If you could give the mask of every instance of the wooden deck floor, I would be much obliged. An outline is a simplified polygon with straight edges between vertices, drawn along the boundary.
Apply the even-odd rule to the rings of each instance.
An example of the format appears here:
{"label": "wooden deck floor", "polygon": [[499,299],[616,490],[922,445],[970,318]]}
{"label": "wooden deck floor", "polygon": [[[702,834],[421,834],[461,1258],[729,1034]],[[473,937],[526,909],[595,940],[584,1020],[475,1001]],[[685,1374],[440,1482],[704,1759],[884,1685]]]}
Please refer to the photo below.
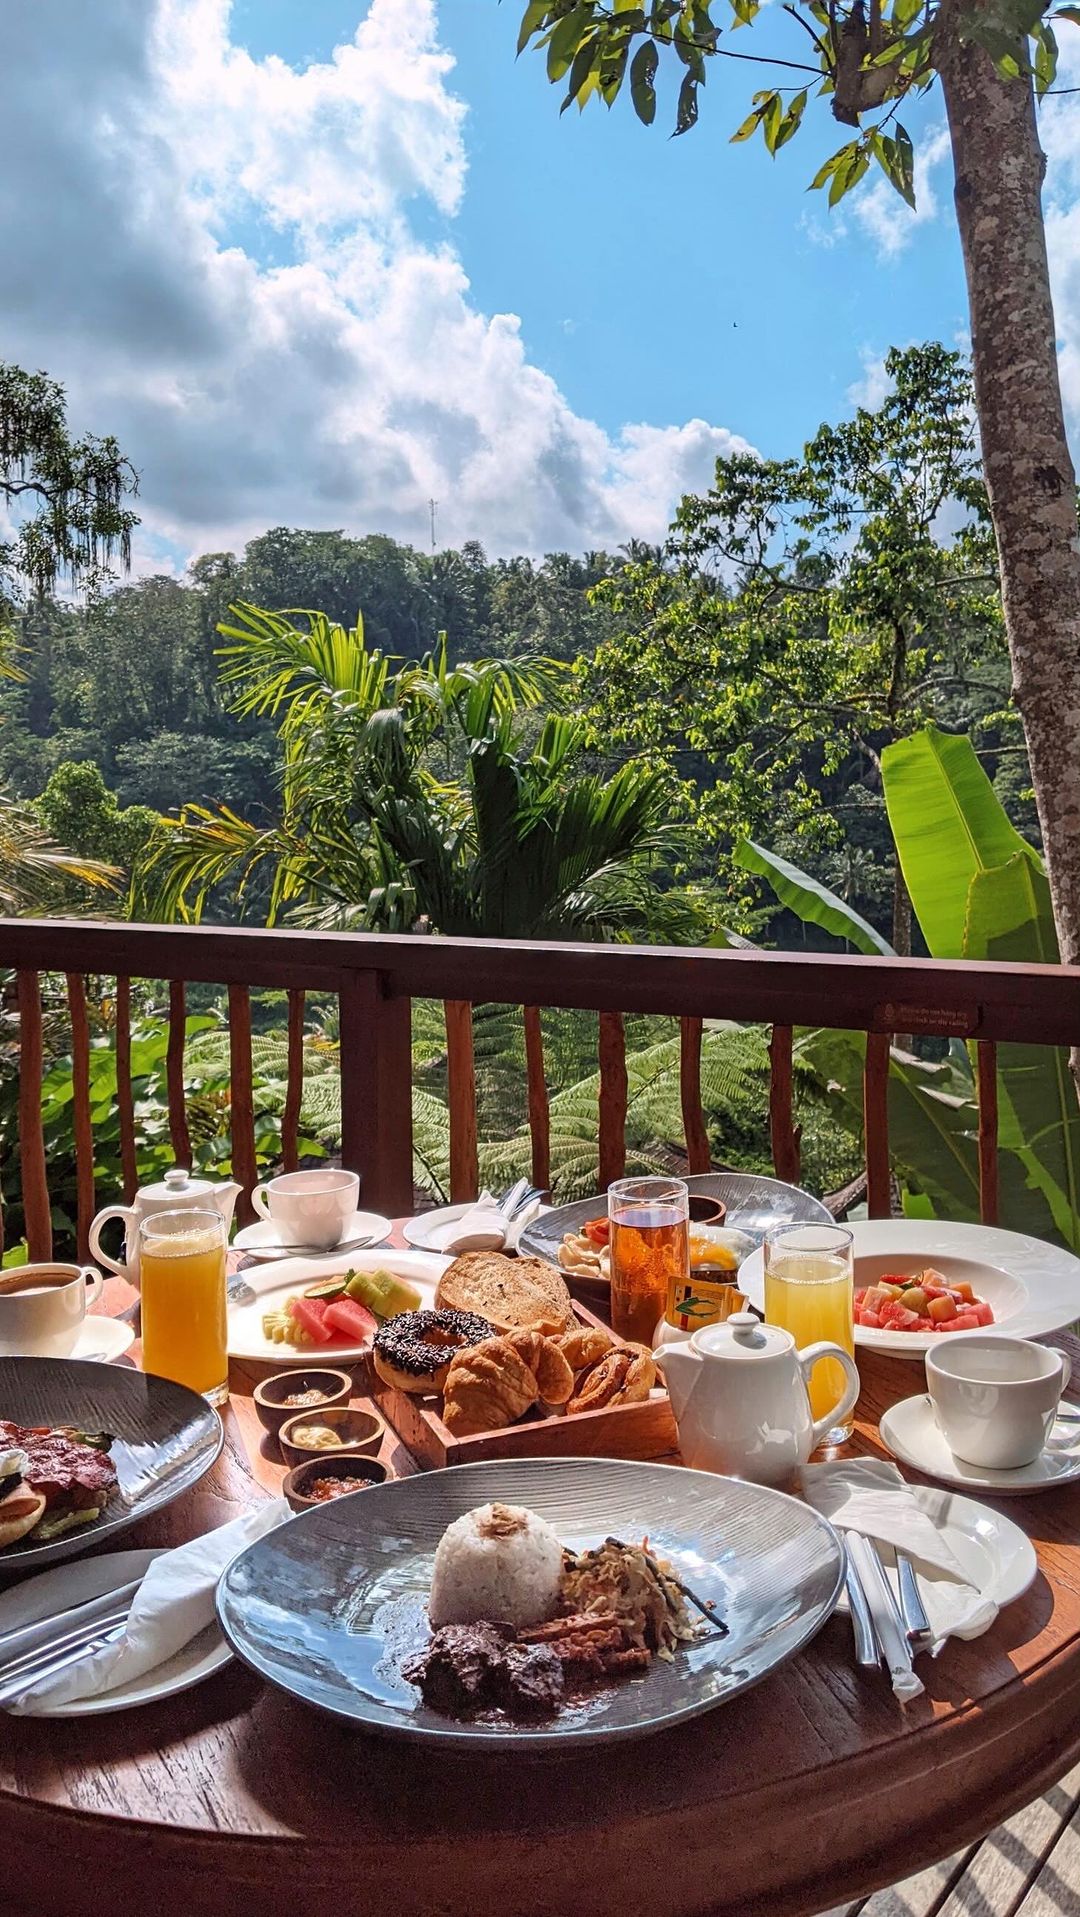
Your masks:
{"label": "wooden deck floor", "polygon": [[1080,1765],[1051,1790],[1003,1824],[981,1842],[894,1887],[827,1913],[825,1917],[1080,1917]]}

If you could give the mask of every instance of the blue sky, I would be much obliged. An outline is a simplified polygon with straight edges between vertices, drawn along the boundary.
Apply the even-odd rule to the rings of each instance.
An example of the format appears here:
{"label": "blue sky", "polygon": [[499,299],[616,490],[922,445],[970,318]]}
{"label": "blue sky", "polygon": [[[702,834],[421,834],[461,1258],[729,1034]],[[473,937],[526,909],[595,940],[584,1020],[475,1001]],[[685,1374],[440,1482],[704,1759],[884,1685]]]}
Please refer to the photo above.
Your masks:
{"label": "blue sky", "polygon": [[[515,56],[519,0],[439,0],[440,37],[456,61],[450,84],[469,106],[465,132],[469,169],[461,212],[449,223],[480,308],[521,314],[529,355],[555,376],[574,408],[613,430],[632,415],[659,422],[699,415],[730,427],[770,453],[792,452],[823,418],[845,408],[847,391],[861,376],[863,354],[878,356],[889,345],[934,336],[954,343],[967,325],[962,265],[952,218],[925,222],[899,253],[885,258],[864,228],[828,210],[824,194],[805,191],[818,163],[848,136],[812,103],[799,138],[772,161],[759,141],[732,147],[730,139],[761,79],[750,65],[712,71],[699,124],[688,137],[671,140],[671,85],[651,130],[639,125],[628,102],[559,116],[560,92],[548,84],[540,55]],[[258,54],[277,53],[295,64],[324,59],[356,29],[356,0],[242,0],[234,9],[234,34]],[[765,25],[741,37],[746,48],[780,44]],[[933,98],[920,119],[933,128],[942,115]],[[906,223],[896,200],[897,229]]]}
{"label": "blue sky", "polygon": [[[639,126],[627,102],[563,115],[535,52],[514,59],[520,0],[109,0],[37,0],[6,19],[0,112],[22,168],[0,174],[5,263],[0,300],[5,355],[64,381],[75,427],[114,434],[141,474],[138,569],[181,569],[198,552],[233,549],[276,524],[385,533],[426,546],[429,498],[438,499],[441,544],[479,538],[491,553],[578,550],[662,537],[682,493],[707,488],[718,456],[749,447],[773,456],[794,453],[818,424],[879,395],[884,350],[931,337],[963,344],[966,312],[940,103],[932,97],[910,123],[917,142],[918,215],[872,175],[834,214],[805,184],[843,136],[813,100],[801,134],[772,162],[759,142],[729,144],[762,69],[714,62],[698,128],[673,141],[670,84],[652,129]],[[1080,417],[1080,99],[1066,97],[1046,113],[1048,231],[1069,416]],[[790,24],[773,4],[734,47],[792,52]]]}

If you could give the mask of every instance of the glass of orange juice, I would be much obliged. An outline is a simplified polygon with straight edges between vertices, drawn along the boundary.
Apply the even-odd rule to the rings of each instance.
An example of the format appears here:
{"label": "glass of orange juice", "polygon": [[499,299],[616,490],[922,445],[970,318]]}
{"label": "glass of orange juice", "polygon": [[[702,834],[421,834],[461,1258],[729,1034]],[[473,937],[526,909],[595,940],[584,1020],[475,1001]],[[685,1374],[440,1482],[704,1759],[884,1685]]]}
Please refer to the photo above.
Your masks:
{"label": "glass of orange juice", "polygon": [[[790,1331],[798,1349],[825,1339],[854,1355],[852,1232],[840,1226],[808,1224],[783,1226],[767,1233],[764,1243],[765,1322]],[[847,1381],[838,1360],[822,1358],[814,1365],[809,1382],[810,1409],[816,1422],[842,1401]],[[851,1436],[853,1416],[828,1431],[824,1443],[841,1443]]]}
{"label": "glass of orange juice", "polygon": [[688,1190],[684,1181],[675,1178],[643,1177],[616,1181],[607,1188],[610,1227],[611,1314],[613,1330],[621,1338],[651,1346],[656,1327],[665,1314],[671,1285],[689,1279]]}
{"label": "glass of orange juice", "polygon": [[176,1381],[204,1395],[215,1406],[229,1397],[226,1325],[226,1226],[219,1212],[189,1208],[158,1213],[142,1221],[139,1232],[143,1370]]}

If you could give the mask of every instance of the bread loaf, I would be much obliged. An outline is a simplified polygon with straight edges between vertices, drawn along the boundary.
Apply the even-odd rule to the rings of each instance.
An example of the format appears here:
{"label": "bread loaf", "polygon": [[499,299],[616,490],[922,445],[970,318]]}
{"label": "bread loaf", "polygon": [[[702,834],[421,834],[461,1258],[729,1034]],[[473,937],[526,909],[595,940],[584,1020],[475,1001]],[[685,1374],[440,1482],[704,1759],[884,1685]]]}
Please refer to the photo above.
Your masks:
{"label": "bread loaf", "polygon": [[570,1295],[559,1271],[542,1259],[530,1257],[512,1258],[495,1251],[474,1251],[459,1255],[439,1279],[436,1294],[437,1308],[479,1313],[498,1331],[534,1330],[555,1338],[575,1325]]}

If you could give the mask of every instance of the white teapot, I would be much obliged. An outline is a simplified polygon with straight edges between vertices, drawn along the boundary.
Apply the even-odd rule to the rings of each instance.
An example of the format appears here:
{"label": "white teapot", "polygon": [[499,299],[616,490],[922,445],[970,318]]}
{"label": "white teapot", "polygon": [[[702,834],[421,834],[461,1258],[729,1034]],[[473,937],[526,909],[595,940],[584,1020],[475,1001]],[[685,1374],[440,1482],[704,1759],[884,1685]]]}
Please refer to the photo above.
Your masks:
{"label": "white teapot", "polygon": [[[131,1206],[110,1205],[97,1213],[89,1228],[90,1257],[137,1286],[139,1281],[139,1224],[156,1213],[188,1208],[218,1211],[224,1220],[227,1234],[231,1226],[236,1200],[243,1188],[233,1181],[217,1183],[194,1176],[184,1168],[174,1168],[165,1173],[163,1180],[140,1188]],[[124,1222],[126,1263],[117,1261],[101,1248],[100,1235],[105,1222],[115,1218]]]}
{"label": "white teapot", "polygon": [[[664,1345],[653,1356],[665,1379],[679,1431],[680,1448],[686,1465],[769,1485],[783,1484],[831,1429],[853,1409],[861,1386],[853,1358],[837,1344],[821,1341],[797,1351],[791,1333],[762,1323],[746,1310],[697,1332],[689,1341]],[[808,1377],[816,1360],[835,1357],[847,1373],[848,1387],[839,1405],[816,1422],[812,1419],[808,1395]]]}

